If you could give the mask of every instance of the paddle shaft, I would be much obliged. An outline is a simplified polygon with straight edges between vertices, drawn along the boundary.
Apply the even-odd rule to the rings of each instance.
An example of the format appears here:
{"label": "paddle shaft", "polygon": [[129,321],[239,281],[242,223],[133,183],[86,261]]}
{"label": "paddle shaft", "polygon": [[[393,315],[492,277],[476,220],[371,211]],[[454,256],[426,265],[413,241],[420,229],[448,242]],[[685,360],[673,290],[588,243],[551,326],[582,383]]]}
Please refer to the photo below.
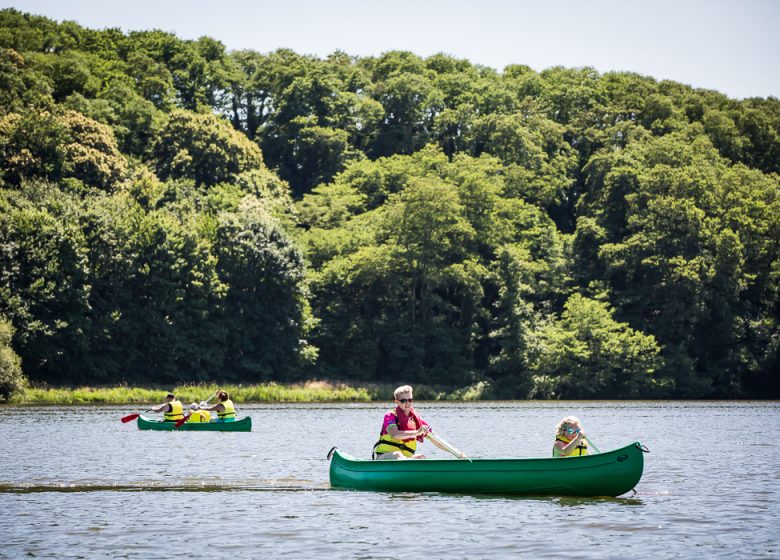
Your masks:
{"label": "paddle shaft", "polygon": [[431,432],[427,432],[426,436],[443,447],[449,452],[456,457],[460,459],[468,459],[471,463],[471,459],[465,456],[465,454],[460,451],[452,446],[444,440],[438,436],[435,435]]}
{"label": "paddle shaft", "polygon": [[601,453],[601,452],[597,446],[586,436],[584,436],[584,438],[587,442],[596,452],[597,453]]}
{"label": "paddle shaft", "polygon": [[[177,428],[184,424],[187,421],[191,415],[191,413],[179,420],[175,423],[174,427]],[[219,391],[219,389],[213,393],[208,399],[206,399],[205,403],[208,404],[208,403]]]}

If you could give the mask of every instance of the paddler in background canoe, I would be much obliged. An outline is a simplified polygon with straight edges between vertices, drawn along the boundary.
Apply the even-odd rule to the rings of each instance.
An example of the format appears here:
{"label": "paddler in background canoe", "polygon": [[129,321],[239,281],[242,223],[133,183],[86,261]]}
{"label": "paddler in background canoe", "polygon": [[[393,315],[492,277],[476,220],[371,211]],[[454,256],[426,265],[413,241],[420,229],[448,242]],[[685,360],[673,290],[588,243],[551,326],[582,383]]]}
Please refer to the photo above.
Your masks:
{"label": "paddler in background canoe", "polygon": [[[372,458],[377,460],[418,459],[425,459],[424,455],[416,454],[417,443],[423,441],[430,430],[429,424],[420,418],[413,407],[413,390],[410,385],[399,386],[394,392],[395,409],[388,411],[385,415],[379,439],[373,449]],[[450,451],[436,440],[430,439],[435,445],[445,451]]]}
{"label": "paddler in background canoe", "polygon": [[187,419],[187,422],[192,422],[196,423],[203,422],[210,422],[211,418],[211,413],[207,410],[202,410],[197,403],[192,403],[190,406],[190,413]]}
{"label": "paddler in background canoe", "polygon": [[167,422],[174,422],[183,418],[183,405],[176,397],[173,393],[167,393],[164,403],[152,408],[149,410],[156,413],[163,412],[164,414],[163,420]]}
{"label": "paddler in background canoe", "polygon": [[588,454],[588,441],[584,432],[582,431],[579,419],[574,416],[567,416],[560,421],[556,428],[556,437],[553,448],[553,457],[574,457]]}
{"label": "paddler in background canoe", "polygon": [[217,394],[217,399],[219,402],[209,408],[204,405],[207,403],[201,403],[200,410],[205,411],[213,411],[217,413],[217,417],[216,422],[231,422],[236,420],[236,411],[234,403],[230,399],[229,395],[226,391],[220,390]]}

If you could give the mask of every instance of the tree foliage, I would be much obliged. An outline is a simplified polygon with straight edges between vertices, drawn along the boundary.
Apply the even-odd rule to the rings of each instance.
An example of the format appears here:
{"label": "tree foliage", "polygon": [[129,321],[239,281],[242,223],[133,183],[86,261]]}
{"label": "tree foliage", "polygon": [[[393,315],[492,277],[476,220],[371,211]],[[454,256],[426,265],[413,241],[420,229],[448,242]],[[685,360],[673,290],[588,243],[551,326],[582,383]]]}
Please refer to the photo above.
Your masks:
{"label": "tree foliage", "polygon": [[159,133],[154,150],[157,173],[161,179],[193,179],[196,185],[212,186],[223,182],[234,181],[241,172],[263,168],[262,155],[260,149],[243,135],[215,116],[198,114],[177,110],[170,113],[168,122]]}
{"label": "tree foliage", "polygon": [[6,402],[13,394],[22,390],[26,384],[26,380],[22,373],[21,362],[20,358],[14,351],[12,347],[12,341],[14,330],[11,322],[0,315],[0,402]]}
{"label": "tree foliage", "polygon": [[538,72],[518,63],[499,71],[441,54],[424,58],[403,50],[360,59],[338,51],[322,59],[283,49],[267,53],[228,50],[216,39],[185,40],[164,31],[95,30],[7,9],[0,11],[0,311],[12,324],[10,348],[31,380],[56,383],[136,381],[163,383],[220,378],[243,381],[323,376],[392,382],[402,379],[454,387],[479,382],[493,397],[723,397],[780,395],[780,101],[774,98],[734,100],[716,92],[626,72],[556,67]]}

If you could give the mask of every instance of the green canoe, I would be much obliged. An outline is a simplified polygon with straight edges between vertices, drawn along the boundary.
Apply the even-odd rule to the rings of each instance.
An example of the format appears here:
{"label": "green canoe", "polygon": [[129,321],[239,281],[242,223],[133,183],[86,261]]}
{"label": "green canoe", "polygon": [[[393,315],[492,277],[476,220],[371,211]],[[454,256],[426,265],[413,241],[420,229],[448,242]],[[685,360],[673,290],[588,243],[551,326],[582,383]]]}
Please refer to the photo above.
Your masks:
{"label": "green canoe", "polygon": [[604,453],[571,458],[485,459],[460,460],[456,459],[441,459],[382,461],[352,458],[335,448],[331,450],[330,483],[333,488],[395,492],[434,492],[480,494],[583,496],[617,496],[632,490],[640,480],[643,471],[644,453],[648,451],[640,442]]}
{"label": "green canoe", "polygon": [[139,415],[137,422],[139,430],[165,430],[169,431],[173,430],[182,431],[212,431],[235,432],[250,432],[252,426],[251,417],[245,417],[232,422],[205,422],[201,423],[191,422],[186,422],[176,429],[175,422],[167,422],[156,419],[149,419]]}

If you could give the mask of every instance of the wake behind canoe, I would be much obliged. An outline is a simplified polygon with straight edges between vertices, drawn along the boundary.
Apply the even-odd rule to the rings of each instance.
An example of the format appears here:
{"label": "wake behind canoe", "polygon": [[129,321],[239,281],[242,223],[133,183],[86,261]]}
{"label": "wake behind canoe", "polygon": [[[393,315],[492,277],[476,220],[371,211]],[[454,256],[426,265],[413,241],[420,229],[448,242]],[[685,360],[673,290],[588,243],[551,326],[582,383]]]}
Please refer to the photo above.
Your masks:
{"label": "wake behind canoe", "polygon": [[339,488],[393,492],[432,492],[482,494],[581,496],[618,496],[632,490],[642,477],[645,447],[639,441],[610,452],[573,458],[475,459],[471,461],[444,459],[377,461],[354,458],[335,449],[333,453],[330,466],[330,482],[332,487]]}
{"label": "wake behind canoe", "polygon": [[137,425],[140,430],[181,431],[212,431],[235,432],[250,432],[252,426],[251,417],[245,417],[232,422],[186,422],[175,428],[175,422],[166,422],[155,419],[149,419],[139,415],[137,421]]}

